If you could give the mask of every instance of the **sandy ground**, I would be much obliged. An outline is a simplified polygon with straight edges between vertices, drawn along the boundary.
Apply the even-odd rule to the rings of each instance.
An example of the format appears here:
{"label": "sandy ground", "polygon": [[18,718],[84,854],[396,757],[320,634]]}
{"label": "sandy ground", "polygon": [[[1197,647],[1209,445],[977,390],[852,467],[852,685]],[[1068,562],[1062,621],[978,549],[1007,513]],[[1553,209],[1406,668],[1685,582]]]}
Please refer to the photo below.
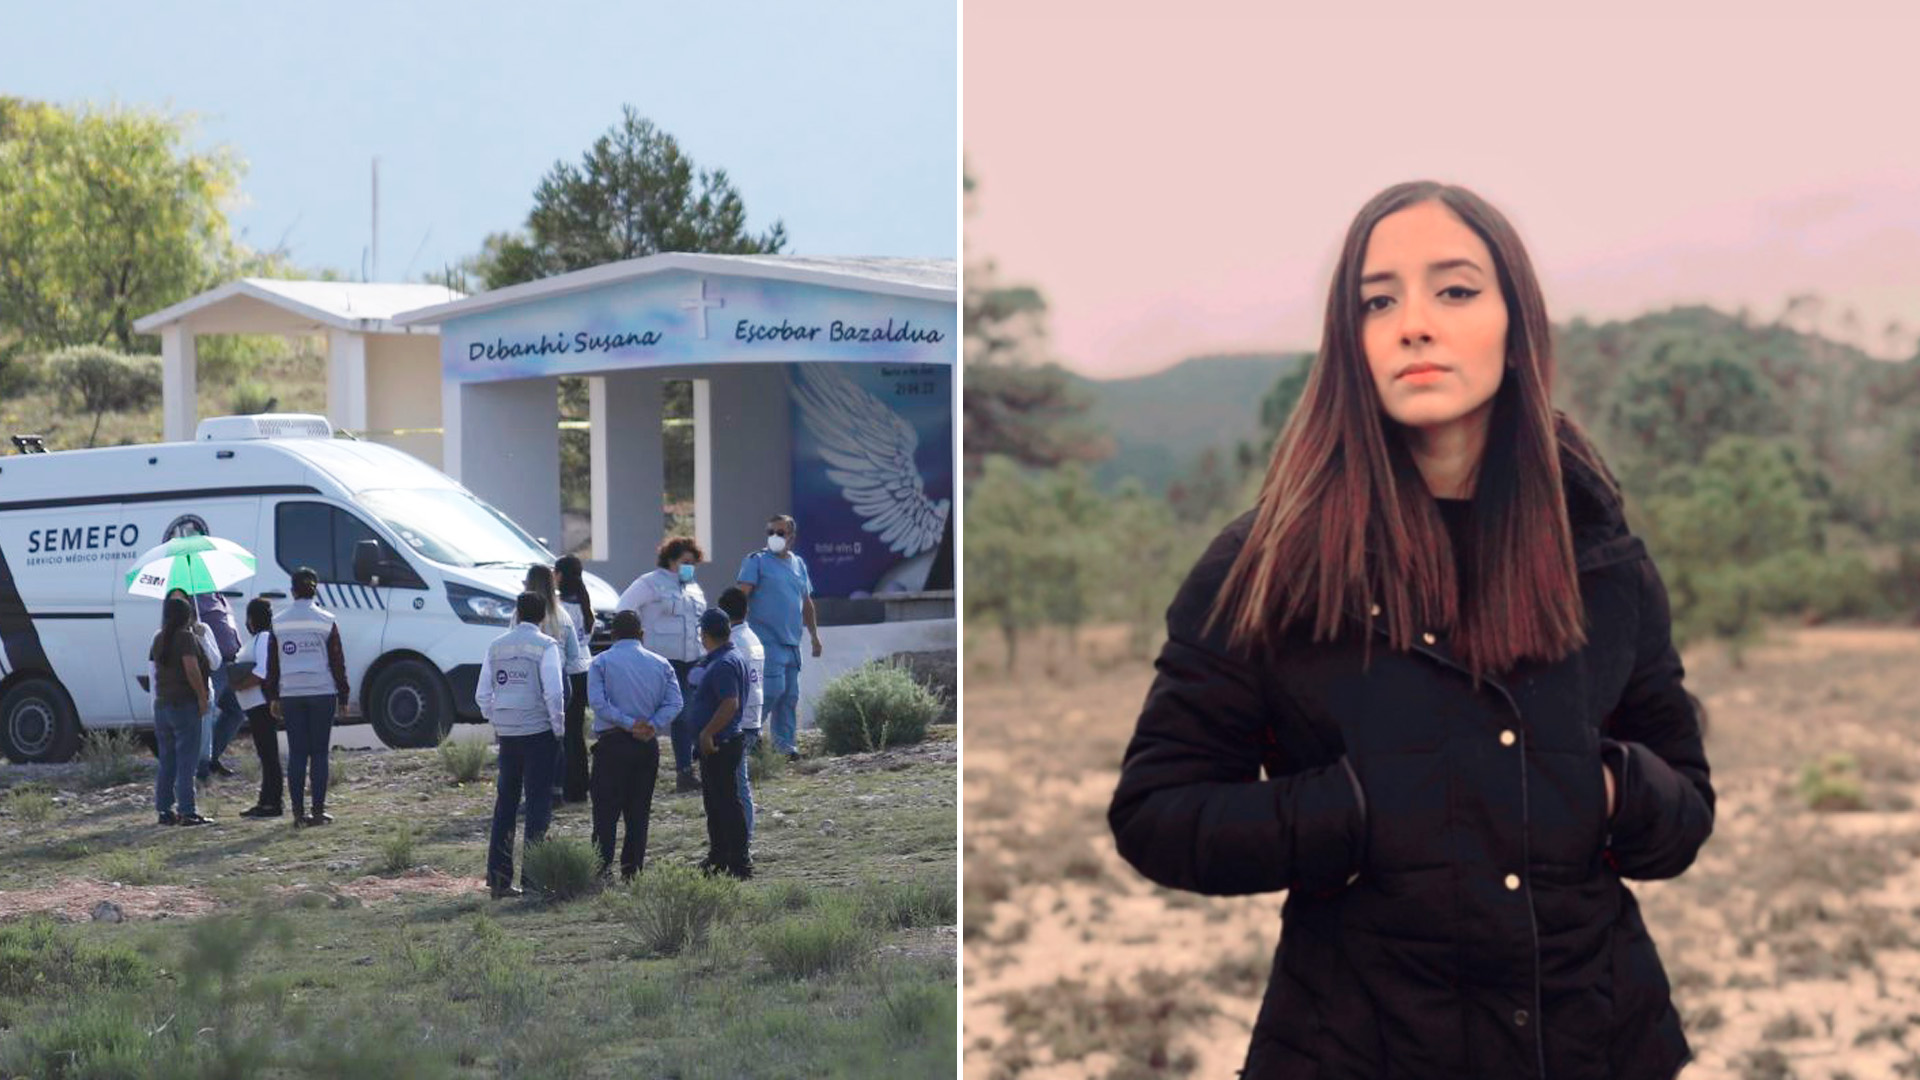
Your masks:
{"label": "sandy ground", "polygon": [[[1711,712],[1707,746],[1720,800],[1716,832],[1690,872],[1672,882],[1632,884],[1671,979],[1696,1057],[1683,1080],[1854,1080],[1920,1076],[1920,899],[1920,652],[1920,630],[1837,628],[1780,628],[1736,670],[1716,646],[1688,653],[1689,683]],[[1018,677],[1004,674],[998,641],[970,642],[965,739],[965,1075],[967,1079],[1167,1076],[1230,1077],[1241,1062],[1278,935],[1279,896],[1216,900],[1165,891],[1139,878],[1115,853],[1104,819],[1118,763],[1151,675],[1146,662],[1121,658],[1118,635],[1092,634],[1076,659],[1057,647],[1031,650]],[[1797,786],[1804,766],[1836,751],[1856,755],[1866,806],[1853,811],[1813,810]]]}

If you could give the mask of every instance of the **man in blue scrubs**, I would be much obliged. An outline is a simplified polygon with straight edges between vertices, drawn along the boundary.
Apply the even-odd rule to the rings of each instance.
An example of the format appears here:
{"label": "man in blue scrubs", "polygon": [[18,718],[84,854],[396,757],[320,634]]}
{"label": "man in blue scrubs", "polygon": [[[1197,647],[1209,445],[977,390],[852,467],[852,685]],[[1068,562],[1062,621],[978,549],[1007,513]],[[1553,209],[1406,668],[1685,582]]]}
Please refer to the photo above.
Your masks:
{"label": "man in blue scrubs", "polygon": [[796,552],[797,529],[793,517],[781,514],[768,520],[766,547],[745,557],[736,582],[749,599],[748,624],[765,647],[764,712],[774,747],[791,760],[797,760],[797,707],[799,703],[802,629],[810,636],[811,655],[818,659],[822,654],[810,579],[804,559]]}

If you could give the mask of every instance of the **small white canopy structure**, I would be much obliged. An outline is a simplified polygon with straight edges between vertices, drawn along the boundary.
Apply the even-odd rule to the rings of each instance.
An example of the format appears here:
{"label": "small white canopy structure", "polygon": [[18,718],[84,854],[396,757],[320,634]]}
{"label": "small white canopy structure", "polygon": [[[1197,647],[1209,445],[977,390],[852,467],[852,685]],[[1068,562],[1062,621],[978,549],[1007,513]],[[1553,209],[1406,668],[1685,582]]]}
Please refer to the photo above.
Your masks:
{"label": "small white canopy structure", "polygon": [[[135,321],[136,332],[161,336],[163,365],[163,433],[168,441],[191,439],[197,418],[197,337],[202,334],[326,335],[328,342],[328,414],[338,426],[357,433],[375,429],[407,430],[411,418],[403,415],[369,416],[369,402],[405,402],[406,394],[370,394],[375,382],[438,403],[438,326],[419,323],[402,325],[393,316],[415,309],[442,306],[465,298],[461,293],[438,285],[317,281],[244,278],[220,286]],[[426,439],[415,451],[439,440]]]}

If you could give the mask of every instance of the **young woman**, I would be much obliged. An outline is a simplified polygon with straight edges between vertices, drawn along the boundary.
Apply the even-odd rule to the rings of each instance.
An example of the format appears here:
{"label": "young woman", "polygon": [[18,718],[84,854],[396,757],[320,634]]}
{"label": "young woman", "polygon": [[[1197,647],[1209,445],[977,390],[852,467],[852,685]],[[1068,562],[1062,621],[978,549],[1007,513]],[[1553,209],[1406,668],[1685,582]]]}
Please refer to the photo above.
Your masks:
{"label": "young woman", "polygon": [[259,596],[249,602],[245,614],[247,637],[236,656],[235,664],[251,664],[253,670],[230,681],[245,715],[261,768],[261,786],[255,806],[239,814],[249,818],[276,818],[282,816],[285,785],[278,748],[277,732],[266,690],[266,660],[272,647],[272,609],[270,601]]}
{"label": "young woman", "polygon": [[[540,625],[540,631],[557,642],[561,650],[567,712],[571,715],[576,694],[572,674],[577,668],[583,675],[587,668],[585,647],[581,645],[575,629],[576,623],[559,602],[553,568],[543,565],[530,566],[523,583],[525,590],[541,597],[545,612]],[[553,786],[555,796],[565,796],[561,778],[565,773],[568,743],[563,739],[557,742]]]}
{"label": "young woman", "polygon": [[569,555],[556,560],[556,589],[562,610],[572,619],[578,646],[577,661],[564,667],[567,684],[566,723],[562,755],[563,801],[582,802],[589,797],[590,773],[585,735],[585,714],[587,706],[587,674],[591,658],[590,642],[595,624],[595,614],[584,582],[582,562],[579,558]]}
{"label": "young woman", "polygon": [[1492,207],[1462,188],[1417,182],[1383,191],[1353,221],[1334,275],[1320,356],[1274,454],[1257,508],[1228,527],[1202,556],[1168,612],[1168,635],[1109,813],[1120,853],[1150,879],[1217,896],[1286,890],[1281,940],[1243,1075],[1351,1080],[1445,1076],[1668,1080],[1691,1057],[1659,958],[1625,879],[1668,879],[1685,871],[1712,830],[1714,801],[1697,713],[1670,637],[1666,591],[1640,540],[1628,533],[1613,478],[1577,428],[1553,409],[1549,325],[1540,288],[1515,229]]}
{"label": "young woman", "polygon": [[208,654],[195,631],[193,603],[183,595],[168,595],[163,604],[163,624],[151,642],[149,654],[158,768],[154,792],[159,825],[198,826],[210,821],[196,812],[194,774],[199,758],[202,728],[212,699]]}

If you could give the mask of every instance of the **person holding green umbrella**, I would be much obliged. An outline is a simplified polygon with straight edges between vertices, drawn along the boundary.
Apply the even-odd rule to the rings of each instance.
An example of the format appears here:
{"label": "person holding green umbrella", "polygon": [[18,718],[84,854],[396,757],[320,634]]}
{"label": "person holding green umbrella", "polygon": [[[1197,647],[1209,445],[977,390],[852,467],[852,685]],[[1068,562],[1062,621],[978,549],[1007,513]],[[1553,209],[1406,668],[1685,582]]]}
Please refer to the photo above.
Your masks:
{"label": "person holding green umbrella", "polygon": [[[176,763],[190,787],[196,772],[204,782],[212,761],[237,729],[240,715],[223,668],[238,649],[238,636],[234,631],[230,611],[219,591],[255,574],[255,556],[231,541],[202,535],[176,536],[140,555],[124,578],[130,594],[183,599],[190,611],[187,627],[196,639],[198,671],[211,682],[208,701],[221,708],[221,731],[216,731],[213,717],[202,714],[191,755],[183,753]],[[159,675],[156,671],[153,684],[158,708]]]}
{"label": "person holding green umbrella", "polygon": [[194,768],[200,744],[200,729],[208,710],[211,688],[206,675],[208,660],[194,629],[193,604],[182,595],[173,595],[164,600],[163,625],[154,638],[149,651],[151,685],[154,692],[153,714],[159,770],[156,777],[155,798],[159,824],[193,826],[208,824],[210,820],[197,813],[194,790]]}

